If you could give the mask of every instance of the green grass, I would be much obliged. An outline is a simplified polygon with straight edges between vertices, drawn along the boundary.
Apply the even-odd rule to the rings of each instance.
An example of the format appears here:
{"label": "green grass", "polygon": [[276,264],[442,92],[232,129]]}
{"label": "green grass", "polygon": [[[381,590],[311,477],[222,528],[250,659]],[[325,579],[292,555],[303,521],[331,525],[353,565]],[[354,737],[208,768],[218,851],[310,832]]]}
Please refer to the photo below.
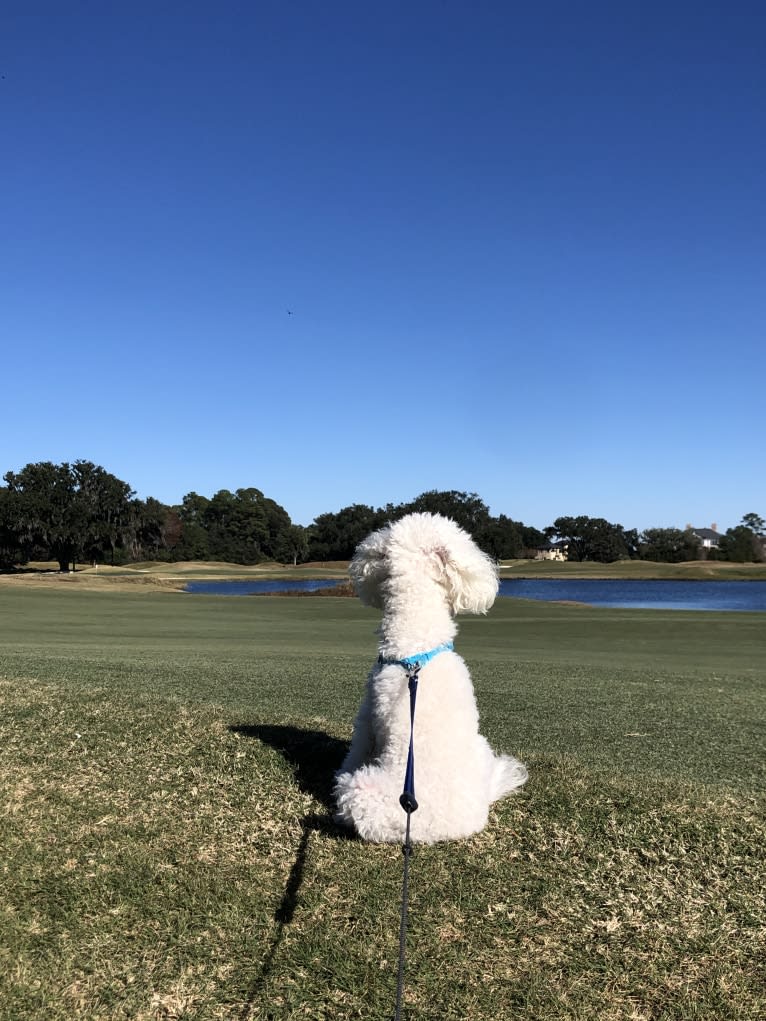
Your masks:
{"label": "green grass", "polygon": [[[141,577],[157,577],[185,581],[197,579],[289,579],[348,578],[348,562],[333,561],[294,566],[272,562],[266,562],[255,565],[246,565],[214,561],[189,561],[177,562],[145,561],[126,564],[121,566],[79,564],[73,574],[81,578],[98,579],[102,580]],[[58,574],[59,566],[57,562],[33,562],[16,573],[28,576]]]}
{"label": "green grass", "polygon": [[[393,1012],[402,852],[345,838],[328,821],[330,777],[343,755],[365,674],[374,656],[376,615],[349,599],[221,598],[16,586],[0,589],[0,870],[0,1019],[378,1019]],[[500,600],[487,618],[463,620],[457,646],[472,668],[485,731],[496,746],[524,757],[532,776],[524,792],[495,806],[487,831],[468,841],[418,849],[413,860],[405,1017],[416,1019],[664,1019],[757,1019],[766,1013],[766,883],[764,879],[766,747],[764,672],[766,637],[763,615],[608,610]]]}
{"label": "green grass", "polygon": [[[695,560],[674,564],[635,560],[617,561],[605,564],[593,562],[563,562],[542,560],[516,559],[500,563],[501,578],[628,579],[709,580],[766,580],[766,564]],[[80,565],[76,573],[80,580],[98,581],[104,585],[119,578],[176,580],[180,582],[196,579],[229,578],[233,579],[256,578],[272,580],[331,578],[341,579],[348,577],[348,563],[339,561],[305,564],[295,566],[268,562],[252,566],[248,566],[219,562],[194,562],[168,563],[156,561],[146,561],[117,568]],[[58,564],[51,562],[29,564],[27,571],[32,577],[37,572],[58,572]]]}

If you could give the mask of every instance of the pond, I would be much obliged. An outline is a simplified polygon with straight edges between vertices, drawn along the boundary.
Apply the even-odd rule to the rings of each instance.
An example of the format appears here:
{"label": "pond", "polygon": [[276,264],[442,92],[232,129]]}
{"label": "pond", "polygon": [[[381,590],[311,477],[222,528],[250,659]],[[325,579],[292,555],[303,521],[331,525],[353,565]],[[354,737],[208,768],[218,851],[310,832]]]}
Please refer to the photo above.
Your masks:
{"label": "pond", "polygon": [[341,582],[337,580],[317,579],[298,579],[294,580],[243,580],[229,581],[225,580],[213,581],[189,581],[185,587],[185,592],[196,594],[241,596],[285,592],[312,592],[336,587]]}
{"label": "pond", "polygon": [[501,582],[500,595],[549,601],[570,601],[608,607],[717,611],[766,611],[766,581],[725,581],[624,580],[573,579],[506,579]]}
{"label": "pond", "polygon": [[[722,611],[766,611],[766,581],[682,581],[660,580],[538,579],[503,579],[500,585],[500,596],[551,601],[568,601],[608,607]],[[184,590],[194,594],[242,596],[290,591],[307,592],[333,588],[339,584],[338,580],[301,579],[285,580],[190,581]]]}

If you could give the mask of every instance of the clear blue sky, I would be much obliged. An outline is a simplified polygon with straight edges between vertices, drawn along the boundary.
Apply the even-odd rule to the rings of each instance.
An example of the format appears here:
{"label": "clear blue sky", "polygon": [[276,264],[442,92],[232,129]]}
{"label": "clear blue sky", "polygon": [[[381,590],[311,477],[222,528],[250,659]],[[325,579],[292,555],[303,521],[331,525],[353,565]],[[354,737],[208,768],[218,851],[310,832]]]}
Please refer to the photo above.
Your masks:
{"label": "clear blue sky", "polygon": [[140,495],[178,503],[185,493],[257,486],[301,523],[347,504],[401,502],[431,488],[476,491],[492,510],[542,528],[563,513],[602,516],[627,527],[735,525],[750,510],[766,516],[766,5],[759,2],[568,3],[456,2],[43,3],[9,0],[0,13],[0,104],[3,144],[0,162],[0,473],[40,460],[92,460],[131,484]]}

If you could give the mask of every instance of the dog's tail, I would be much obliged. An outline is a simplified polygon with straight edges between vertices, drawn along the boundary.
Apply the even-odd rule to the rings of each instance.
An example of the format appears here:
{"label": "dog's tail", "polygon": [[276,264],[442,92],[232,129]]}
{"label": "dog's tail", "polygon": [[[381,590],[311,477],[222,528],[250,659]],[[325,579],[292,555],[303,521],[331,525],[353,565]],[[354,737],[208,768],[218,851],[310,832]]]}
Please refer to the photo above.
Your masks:
{"label": "dog's tail", "polygon": [[497,755],[495,757],[491,779],[490,794],[491,801],[498,800],[526,783],[528,776],[528,771],[525,765],[513,757],[506,755]]}

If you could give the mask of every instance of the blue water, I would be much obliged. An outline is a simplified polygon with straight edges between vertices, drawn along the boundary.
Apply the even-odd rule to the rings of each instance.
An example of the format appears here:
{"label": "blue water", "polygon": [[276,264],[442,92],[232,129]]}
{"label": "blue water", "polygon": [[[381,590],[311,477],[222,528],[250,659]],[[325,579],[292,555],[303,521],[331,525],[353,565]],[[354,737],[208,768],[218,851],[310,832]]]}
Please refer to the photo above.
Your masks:
{"label": "blue water", "polygon": [[[568,579],[507,579],[500,582],[500,595],[505,596],[548,601],[574,601],[598,606],[681,610],[766,611],[766,581],[677,581]],[[192,581],[187,584],[185,591],[196,594],[221,595],[240,595],[263,594],[288,591],[311,591],[334,588],[339,582],[335,580],[304,580],[265,581],[242,580],[234,581]]]}
{"label": "blue water", "polygon": [[712,581],[553,579],[536,580],[528,579],[509,579],[501,581],[500,594],[504,596],[551,601],[575,601],[597,606],[685,610],[730,611],[766,611],[766,581]]}
{"label": "blue water", "polygon": [[257,594],[264,594],[291,591],[315,591],[322,589],[333,588],[340,583],[336,580],[298,579],[293,581],[258,581],[248,580],[226,581],[191,581],[187,583],[184,591],[195,594],[243,596]]}

